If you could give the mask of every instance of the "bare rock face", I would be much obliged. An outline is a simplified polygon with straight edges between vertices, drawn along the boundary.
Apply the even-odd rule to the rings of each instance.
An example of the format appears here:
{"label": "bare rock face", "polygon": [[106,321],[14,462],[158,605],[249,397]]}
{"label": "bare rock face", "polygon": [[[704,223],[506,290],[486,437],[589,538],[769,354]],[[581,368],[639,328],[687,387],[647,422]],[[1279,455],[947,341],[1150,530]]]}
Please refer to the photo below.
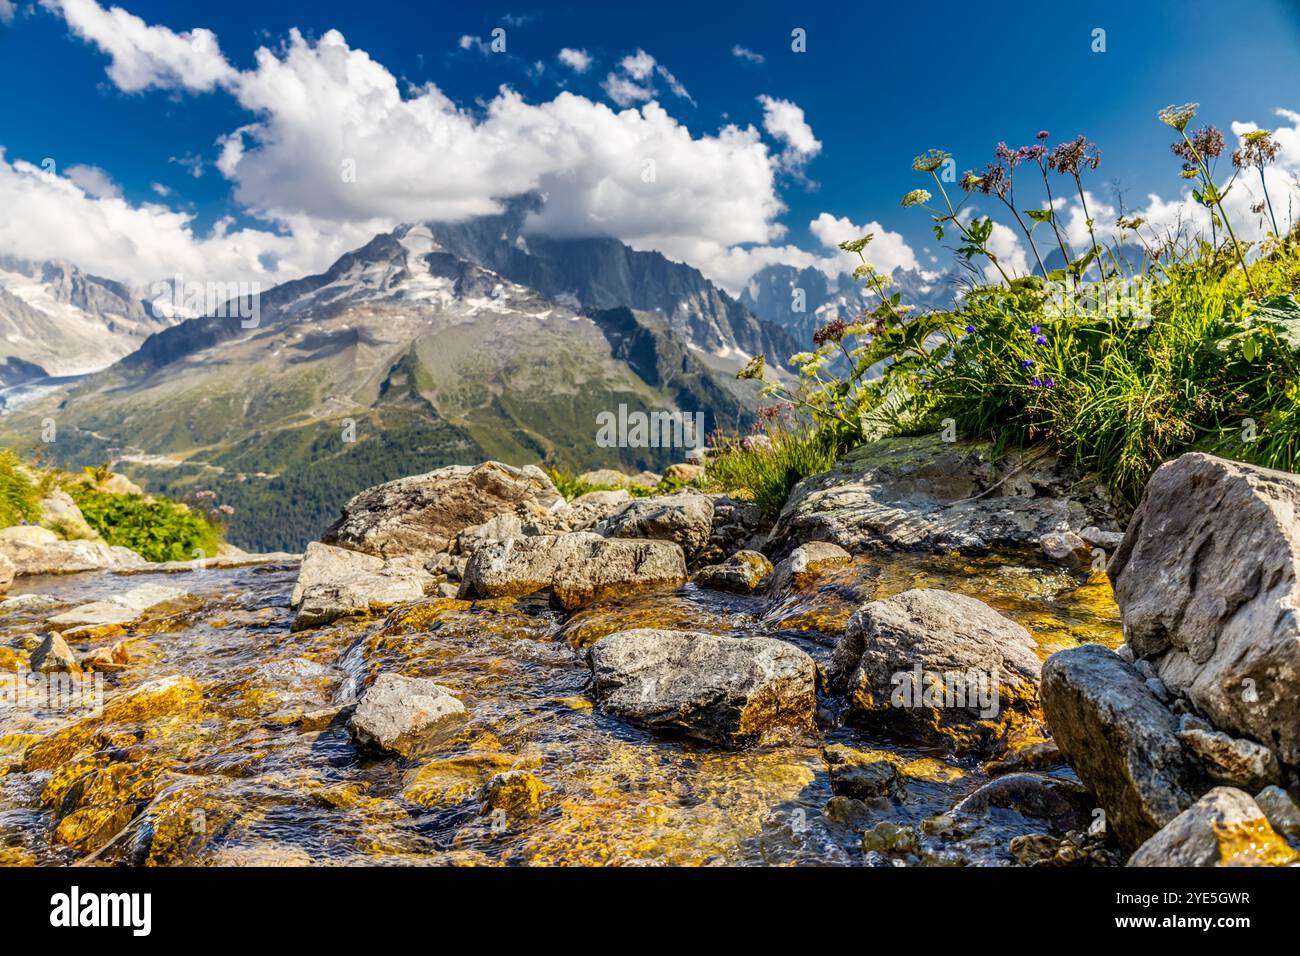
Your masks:
{"label": "bare rock face", "polygon": [[422,475],[403,478],[368,489],[355,496],[344,506],[341,517],[321,538],[326,543],[384,557],[447,550],[462,530],[482,524],[502,513],[511,513],[523,518],[545,516],[563,504],[563,499],[546,474],[534,466],[516,468],[493,461],[474,466],[450,466]]}
{"label": "bare rock face", "polygon": [[385,673],[378,676],[374,682],[361,696],[355,710],[349,720],[349,729],[358,744],[372,749],[406,755],[418,752],[420,743],[445,723],[465,713],[465,707],[449,689],[432,681]]}
{"label": "bare rock face", "polygon": [[290,599],[290,605],[298,610],[291,629],[300,630],[328,623],[344,616],[420,600],[434,580],[419,564],[397,559],[389,560],[312,541],[305,551],[298,578]]}
{"label": "bare rock face", "polygon": [[1278,763],[1271,751],[1259,744],[1206,728],[1185,726],[1178,732],[1179,739],[1190,752],[1195,754],[1209,777],[1220,783],[1253,791],[1279,780]]}
{"label": "bare rock face", "polygon": [[754,551],[740,550],[719,565],[712,565],[701,569],[697,576],[697,583],[702,587],[742,594],[747,594],[757,589],[772,572],[773,568],[771,562],[763,555]]}
{"label": "bare rock face", "polygon": [[1130,858],[1128,865],[1137,867],[1280,866],[1300,862],[1300,856],[1274,831],[1260,807],[1246,792],[1228,787],[1218,787],[1208,792],[1149,839]]}
{"label": "bare rock face", "polygon": [[813,540],[829,541],[854,552],[879,546],[930,551],[1035,545],[1048,533],[1061,533],[1087,525],[1112,526],[1114,521],[1110,499],[1098,482],[1087,482],[1054,458],[1026,451],[995,462],[990,445],[971,442],[944,442],[940,436],[880,439],[850,452],[826,472],[806,478],[794,488],[771,535],[785,549]]}
{"label": "bare rock face", "polygon": [[540,524],[539,531],[543,533],[558,533],[590,530],[600,522],[619,512],[633,500],[627,490],[589,491],[557,509]]}
{"label": "bare rock face", "polygon": [[890,598],[865,604],[854,614],[837,646],[828,669],[832,687],[847,693],[850,719],[876,722],[916,738],[945,746],[957,752],[994,753],[1004,748],[1008,735],[1022,725],[1036,723],[1038,677],[1041,667],[1030,633],[976,599],[937,589],[913,589]]}
{"label": "bare rock face", "polygon": [[809,656],[793,645],[770,638],[731,638],[692,632],[651,629],[618,632],[597,642],[588,651],[596,702],[605,712],[657,730],[670,731],[730,747],[789,738],[813,731],[815,665]]}
{"label": "bare rock face", "polygon": [[674,542],[682,548],[689,562],[706,549],[713,530],[714,502],[708,495],[690,493],[680,494],[651,496],[633,500],[618,512],[598,525],[595,530],[606,537],[663,540]]}
{"label": "bare rock face", "polygon": [[538,536],[488,544],[476,550],[466,566],[460,590],[461,598],[518,597],[549,589],[553,603],[566,610],[572,610],[610,592],[653,586],[674,587],[686,581],[685,560],[680,547],[668,541],[650,540],[607,539],[587,531],[568,534]]}
{"label": "bare rock face", "polygon": [[1127,851],[1133,850],[1193,803],[1202,783],[1199,769],[1178,738],[1178,719],[1154,695],[1138,670],[1101,645],[1085,645],[1054,653],[1043,666],[1041,695],[1044,713],[1058,747],[1083,782],[1093,791],[1106,815],[1106,822]]}
{"label": "bare rock face", "polygon": [[1108,569],[1123,618],[1125,634],[1135,656],[1151,662],[1160,681],[1173,693],[1187,698],[1220,730],[1266,745],[1285,767],[1300,768],[1300,579],[1300,477],[1191,452],[1157,469]]}

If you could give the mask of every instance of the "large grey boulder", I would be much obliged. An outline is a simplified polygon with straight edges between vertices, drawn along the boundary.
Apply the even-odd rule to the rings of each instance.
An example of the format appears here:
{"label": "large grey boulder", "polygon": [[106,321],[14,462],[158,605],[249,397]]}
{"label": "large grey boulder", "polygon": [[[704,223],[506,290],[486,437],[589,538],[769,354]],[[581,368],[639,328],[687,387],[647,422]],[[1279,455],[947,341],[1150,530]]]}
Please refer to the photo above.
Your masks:
{"label": "large grey boulder", "polygon": [[658,730],[671,731],[718,744],[737,746],[798,736],[812,731],[815,706],[815,664],[807,654],[786,642],[765,638],[735,638],[672,630],[638,629],[615,633],[593,644],[588,653],[596,702],[605,712]]}
{"label": "large grey boulder", "polygon": [[633,499],[627,490],[590,491],[556,509],[542,527],[545,533],[575,532],[591,530],[600,522],[623,510]]}
{"label": "large grey boulder", "polygon": [[1142,501],[1108,569],[1122,615],[1125,634],[1134,654],[1151,662],[1160,680],[1171,692],[1189,698],[1218,729],[1268,745],[1282,764],[1300,769],[1300,601],[1300,477],[1191,452],[1159,468],[1149,481]]}
{"label": "large grey boulder", "polygon": [[1144,843],[1130,858],[1128,865],[1138,867],[1184,867],[1289,865],[1300,861],[1300,857],[1271,827],[1263,811],[1246,792],[1228,787],[1218,787],[1208,792]]}
{"label": "large grey boulder", "polygon": [[116,569],[144,563],[140,556],[126,548],[110,546],[101,541],[81,540],[62,540],[50,530],[34,525],[22,525],[0,529],[0,554],[9,560],[17,575],[65,574],[96,570]]}
{"label": "large grey boulder", "polygon": [[417,563],[398,559],[386,559],[312,541],[305,550],[296,584],[290,598],[290,604],[297,612],[290,629],[299,630],[328,623],[348,615],[359,614],[421,599],[435,579]]}
{"label": "large grey boulder", "polygon": [[1083,782],[1093,791],[1106,815],[1106,821],[1126,850],[1131,851],[1193,803],[1202,783],[1199,768],[1178,739],[1178,719],[1154,695],[1139,672],[1113,652],[1101,645],[1085,645],[1054,653],[1043,666],[1041,695],[1044,714],[1058,747]]}
{"label": "large grey boulder", "polygon": [[347,502],[338,521],[322,535],[323,542],[375,555],[388,556],[447,550],[462,530],[481,524],[498,515],[509,512],[523,518],[544,516],[562,505],[564,500],[545,473],[533,465],[517,468],[493,461],[474,466],[450,466],[421,475],[399,479],[365,490]]}
{"label": "large grey boulder", "polygon": [[349,730],[359,745],[372,749],[406,755],[417,752],[423,742],[448,722],[465,713],[465,707],[449,689],[432,681],[385,673],[379,675],[369,688],[364,691],[348,723]]}
{"label": "large grey boulder", "polygon": [[686,567],[681,548],[670,541],[654,540],[607,539],[589,532],[540,536],[487,544],[475,551],[466,566],[459,594],[464,598],[518,597],[549,589],[554,603],[569,611],[611,592],[646,587],[674,587],[686,581]]}
{"label": "large grey boulder", "polygon": [[649,496],[632,500],[619,511],[596,526],[596,532],[608,537],[662,540],[674,542],[682,548],[688,561],[692,561],[706,549],[713,530],[714,502],[709,496],[695,493]]}
{"label": "large grey boulder", "polygon": [[1037,686],[1041,666],[1032,637],[1025,629],[972,597],[936,589],[913,589],[883,600],[867,603],[855,612],[834,651],[828,670],[832,687],[847,694],[849,718],[874,722],[927,742],[939,744],[958,752],[992,753],[1001,750],[1012,730],[1036,722]]}
{"label": "large grey boulder", "polygon": [[801,543],[817,540],[832,542],[854,552],[878,546],[934,551],[1037,545],[1044,535],[1092,525],[1114,525],[1109,498],[1098,481],[1088,481],[1050,455],[1016,452],[995,461],[990,444],[973,442],[946,442],[939,435],[877,440],[846,454],[829,471],[803,479],[793,490],[771,535],[780,545],[776,558]]}

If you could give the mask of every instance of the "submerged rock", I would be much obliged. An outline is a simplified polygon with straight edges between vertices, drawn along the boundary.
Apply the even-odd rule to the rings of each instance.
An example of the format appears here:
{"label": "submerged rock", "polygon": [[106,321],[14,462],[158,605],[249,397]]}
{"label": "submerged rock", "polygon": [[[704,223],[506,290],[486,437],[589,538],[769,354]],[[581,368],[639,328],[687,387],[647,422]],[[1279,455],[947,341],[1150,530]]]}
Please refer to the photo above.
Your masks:
{"label": "submerged rock", "polygon": [[157,606],[189,597],[189,593],[181,589],[147,583],[106,599],[83,604],[51,617],[47,623],[71,633],[84,630],[126,625],[138,620],[145,612]]}
{"label": "submerged rock", "polygon": [[1285,790],[1275,785],[1264,788],[1255,797],[1256,803],[1264,813],[1273,829],[1293,844],[1300,843],[1300,804]]}
{"label": "submerged rock", "polygon": [[742,594],[747,594],[757,589],[772,572],[773,566],[767,558],[758,552],[743,550],[737,552],[721,564],[704,567],[698,572],[697,583],[702,587]]}
{"label": "submerged rock", "polygon": [[903,798],[906,794],[906,780],[890,755],[880,752],[862,752],[839,744],[823,748],[822,755],[828,766],[830,785],[833,795],[864,801],[880,798]]}
{"label": "submerged rock", "polygon": [[996,809],[1012,810],[1024,816],[1047,821],[1060,832],[1085,826],[1089,821],[1093,803],[1091,796],[1085,787],[1074,781],[1034,773],[1013,773],[995,779],[977,789],[954,807],[952,813],[958,816],[980,816]]}
{"label": "submerged rock", "polygon": [[525,770],[510,770],[493,776],[484,784],[479,796],[481,815],[499,813],[511,818],[536,816],[542,809],[542,797],[545,787],[537,777]]}
{"label": "submerged rock", "polygon": [[935,589],[913,589],[887,599],[865,604],[855,613],[837,645],[828,669],[832,687],[847,694],[850,719],[874,721],[921,740],[941,744],[957,752],[991,753],[1002,749],[1013,729],[1036,722],[1039,663],[1032,637],[1026,630],[972,597]]}
{"label": "submerged rock", "polygon": [[546,515],[562,505],[564,500],[546,475],[535,466],[516,468],[493,461],[475,466],[450,466],[421,475],[399,479],[365,490],[344,504],[341,517],[322,537],[323,542],[375,555],[387,556],[447,550],[460,532],[506,512],[525,517]]}
{"label": "submerged rock", "polygon": [[1263,811],[1247,793],[1230,787],[1218,787],[1208,792],[1141,845],[1127,865],[1140,867],[1161,866],[1284,866],[1300,862],[1300,857],[1271,827]]}
{"label": "submerged rock", "polygon": [[1152,662],[1156,676],[1174,694],[1188,698],[1218,729],[1266,744],[1284,766],[1300,768],[1300,601],[1300,477],[1191,452],[1160,467],[1151,478],[1123,542],[1108,566],[1128,641],[1136,656]]}
{"label": "submerged rock", "polygon": [[381,751],[407,755],[417,751],[424,738],[447,722],[465,713],[465,706],[449,689],[432,681],[386,673],[380,675],[361,696],[347,726],[359,745]]}
{"label": "submerged rock", "polygon": [[1199,758],[1201,764],[1211,778],[1220,783],[1249,790],[1256,790],[1279,779],[1279,768],[1273,753],[1263,746],[1252,741],[1235,738],[1221,732],[1198,727],[1185,727],[1178,732],[1179,740]]}
{"label": "submerged rock", "polygon": [[768,592],[778,594],[792,588],[803,588],[814,582],[827,568],[852,562],[852,556],[838,545],[823,541],[811,541],[797,547],[776,566],[768,585]]}
{"label": "submerged rock", "polygon": [[1015,453],[995,463],[989,443],[945,442],[939,435],[877,440],[848,453],[826,472],[806,478],[794,488],[771,535],[787,549],[812,540],[829,541],[855,552],[875,545],[936,551],[1036,545],[1046,534],[1063,532],[1089,524],[1112,524],[1110,500],[1098,482],[1080,482],[1080,476],[1053,457],[1039,453]]}
{"label": "submerged rock", "polygon": [[1092,790],[1106,814],[1106,821],[1127,851],[1134,849],[1193,803],[1200,778],[1199,770],[1178,739],[1178,719],[1150,692],[1138,670],[1101,645],[1085,645],[1054,653],[1043,666],[1042,699],[1044,712],[1056,743],[1081,780]]}
{"label": "submerged rock", "polygon": [[671,730],[714,743],[737,746],[796,736],[813,730],[815,665],[809,656],[791,644],[768,638],[731,638],[693,632],[643,629],[615,633],[594,644],[588,651],[596,702],[604,712],[659,730]]}

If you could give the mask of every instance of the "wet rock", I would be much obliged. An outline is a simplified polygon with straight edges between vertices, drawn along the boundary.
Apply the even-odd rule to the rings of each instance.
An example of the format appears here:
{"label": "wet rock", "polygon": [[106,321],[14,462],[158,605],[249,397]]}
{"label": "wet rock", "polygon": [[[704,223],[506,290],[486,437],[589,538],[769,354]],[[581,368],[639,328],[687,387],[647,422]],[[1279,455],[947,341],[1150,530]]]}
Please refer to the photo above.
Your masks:
{"label": "wet rock", "polygon": [[1236,738],[1218,731],[1196,727],[1185,727],[1178,732],[1178,739],[1200,759],[1201,764],[1211,778],[1222,784],[1253,791],[1279,780],[1279,770],[1276,758],[1267,748],[1253,741]]}
{"label": "wet rock", "polygon": [[512,770],[494,775],[485,783],[479,796],[481,815],[497,813],[503,814],[508,818],[530,817],[539,814],[542,808],[542,797],[545,787],[537,777],[525,770]]}
{"label": "wet rock", "polygon": [[0,612],[9,612],[19,610],[29,610],[55,606],[62,603],[59,599],[47,594],[33,593],[26,593],[13,596],[0,601]]}
{"label": "wet rock", "polygon": [[460,587],[460,595],[464,598],[520,597],[550,588],[561,564],[580,560],[580,555],[604,539],[595,534],[579,532],[569,534],[536,536],[489,543],[476,551],[467,562]]}
{"label": "wet rock", "polygon": [[746,594],[756,590],[773,570],[773,565],[759,552],[743,550],[737,552],[721,564],[708,566],[698,572],[697,583],[702,587],[742,594]]}
{"label": "wet rock", "polygon": [[348,722],[349,729],[359,746],[405,755],[415,753],[425,738],[465,712],[465,706],[447,688],[432,681],[387,673],[378,676],[374,682],[360,697],[356,708]]}
{"label": "wet rock", "polygon": [[865,830],[873,815],[871,807],[865,801],[850,797],[837,795],[831,797],[821,810],[823,817],[834,823],[857,830]]}
{"label": "wet rock", "polygon": [[0,592],[6,591],[12,583],[16,575],[16,568],[12,561],[5,554],[0,554]]}
{"label": "wet rock", "polygon": [[81,670],[75,654],[67,644],[59,631],[51,630],[37,649],[32,652],[29,664],[30,671],[41,673],[70,672],[76,673]]}
{"label": "wet rock", "polygon": [[484,783],[496,775],[536,764],[536,760],[526,760],[504,753],[487,752],[481,753],[459,754],[451,757],[436,759],[425,764],[412,776],[403,793],[404,798],[420,806],[435,808],[454,806],[478,794]]}
{"label": "wet rock", "polygon": [[1024,866],[1044,865],[1055,857],[1060,838],[1044,833],[1034,834],[1024,834],[1014,837],[1008,845],[1009,852],[1017,864]]}
{"label": "wet rock", "polygon": [[1050,740],[1040,740],[1009,750],[1006,754],[997,760],[986,763],[983,768],[985,773],[992,776],[1015,772],[1022,772],[1053,769],[1064,764],[1065,760],[1055,742]]}
{"label": "wet rock", "polygon": [[882,798],[901,799],[906,796],[906,781],[889,755],[877,752],[863,752],[839,745],[823,748],[823,759],[827,762],[832,793],[864,801]]}
{"label": "wet rock", "polygon": [[546,515],[562,505],[564,500],[544,472],[534,466],[515,468],[494,461],[474,466],[449,466],[426,474],[399,479],[363,491],[345,504],[340,518],[321,538],[325,543],[383,556],[447,550],[460,532],[506,512],[525,518]]}
{"label": "wet rock", "polygon": [[852,562],[852,556],[838,545],[823,541],[811,541],[796,548],[777,565],[768,586],[769,592],[779,594],[791,588],[802,588],[814,582],[827,568]]}
{"label": "wet rock", "polygon": [[155,725],[165,718],[191,717],[200,714],[204,704],[202,688],[194,679],[187,676],[175,675],[141,684],[107,701],[101,713],[84,718],[73,725],[41,739],[28,750],[24,762],[24,772],[52,769],[64,764],[83,750],[97,748],[105,731],[126,731],[148,722]]}
{"label": "wet rock", "polygon": [[1255,797],[1255,802],[1264,813],[1273,829],[1293,844],[1300,843],[1300,806],[1287,791],[1278,786],[1269,786],[1260,791]]}
{"label": "wet rock", "polygon": [[13,565],[17,575],[64,574],[95,570],[113,569],[144,561],[130,549],[110,547],[101,541],[77,540],[61,540],[52,532],[34,524],[0,529],[0,551]]}
{"label": "wet rock", "polygon": [[1092,525],[1079,531],[1079,537],[1090,546],[1100,548],[1110,554],[1121,545],[1125,534],[1121,531],[1106,531]]}
{"label": "wet rock", "polygon": [[1199,770],[1178,739],[1178,719],[1149,691],[1137,670],[1101,645],[1085,645],[1054,653],[1043,666],[1042,699],[1044,712],[1056,743],[1081,780],[1092,790],[1105,812],[1107,823],[1125,849],[1131,851],[1193,803],[1200,782]]}
{"label": "wet rock", "polygon": [[1283,866],[1300,861],[1300,857],[1271,827],[1263,811],[1247,793],[1230,787],[1218,787],[1207,793],[1141,845],[1129,860],[1128,866]]}
{"label": "wet rock", "polygon": [[865,604],[853,615],[835,650],[828,670],[832,687],[847,694],[850,719],[874,721],[914,738],[944,745],[957,753],[992,753],[1003,748],[1013,730],[1036,723],[1039,662],[1032,637],[1026,630],[974,598],[935,589],[913,589],[884,600]]}
{"label": "wet rock", "polygon": [[72,635],[79,631],[131,624],[137,620],[147,611],[156,606],[188,597],[188,593],[182,589],[147,583],[106,599],[83,604],[51,617],[47,623]]}
{"label": "wet rock", "polygon": [[79,660],[79,665],[85,671],[110,672],[124,670],[130,661],[130,656],[127,642],[120,641],[108,647],[96,648],[82,655]]}
{"label": "wet rock", "polygon": [[692,561],[708,544],[713,528],[714,504],[710,496],[694,493],[680,493],[671,495],[650,496],[633,500],[616,513],[596,526],[597,533],[612,538],[627,538],[671,541],[681,547],[688,561]]}
{"label": "wet rock", "polygon": [[1092,549],[1080,535],[1068,530],[1063,532],[1054,532],[1044,535],[1038,543],[1044,555],[1054,562],[1075,568],[1083,567],[1089,564],[1092,558]]}
{"label": "wet rock", "polygon": [[815,665],[809,655],[789,644],[769,638],[731,638],[691,632],[643,629],[615,633],[594,644],[588,651],[596,703],[607,713],[659,730],[670,730],[711,742],[734,746],[787,738],[813,731]]}
{"label": "wet rock", "polygon": [[864,851],[886,854],[914,854],[918,852],[919,842],[917,832],[913,827],[885,820],[863,834],[862,843]]}
{"label": "wet rock", "polygon": [[1059,831],[1082,827],[1088,823],[1094,804],[1087,788],[1075,782],[1061,778],[1029,773],[1015,773],[1000,777],[980,787],[957,804],[952,811],[954,815],[981,816],[995,809],[1012,810],[1024,816],[1047,821]]}
{"label": "wet rock", "polygon": [[1111,503],[1099,483],[1081,481],[1079,475],[1048,454],[1014,453],[994,462],[991,444],[970,442],[947,443],[937,436],[880,439],[846,454],[829,471],[804,479],[793,490],[771,535],[785,550],[812,540],[830,541],[854,552],[877,546],[937,551],[1037,544],[1044,535],[1090,524],[1110,524]]}
{"label": "wet rock", "polygon": [[426,587],[433,586],[434,578],[417,562],[385,559],[312,541],[306,549],[290,602],[297,612],[291,628],[295,631],[331,622],[347,615],[363,613],[422,599]]}
{"label": "wet rock", "polygon": [[1266,743],[1283,766],[1300,767],[1300,696],[1296,692],[1300,659],[1300,477],[1198,453],[1189,453],[1160,467],[1151,478],[1123,542],[1108,566],[1128,641],[1137,657],[1153,661],[1157,677],[1175,694],[1186,697],[1222,731]]}

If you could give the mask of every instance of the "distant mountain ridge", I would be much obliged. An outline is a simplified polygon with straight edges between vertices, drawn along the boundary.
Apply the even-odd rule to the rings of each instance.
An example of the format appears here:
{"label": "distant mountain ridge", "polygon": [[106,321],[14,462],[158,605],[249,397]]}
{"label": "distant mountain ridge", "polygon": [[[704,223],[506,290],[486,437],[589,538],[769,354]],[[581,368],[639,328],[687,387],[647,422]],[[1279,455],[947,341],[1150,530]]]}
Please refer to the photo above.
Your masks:
{"label": "distant mountain ridge", "polygon": [[[60,437],[49,449],[66,464],[109,459],[149,488],[177,496],[208,489],[236,509],[229,532],[237,544],[262,549],[296,549],[320,533],[350,494],[375,483],[445,465],[494,458],[517,464],[541,460],[574,469],[613,465],[638,470],[680,460],[684,449],[597,447],[596,415],[626,405],[630,410],[704,412],[707,430],[745,428],[752,420],[755,383],[736,381],[733,373],[751,349],[780,343],[784,333],[760,322],[689,267],[599,241],[544,242],[545,254],[503,252],[484,238],[490,230],[501,246],[530,242],[481,220],[450,227],[402,226],[341,257],[326,271],[262,292],[256,324],[220,315],[191,319],[156,331],[116,364],[0,419],[0,443],[30,444],[44,416],[56,417]],[[552,291],[545,292],[494,270],[491,261]]]}

